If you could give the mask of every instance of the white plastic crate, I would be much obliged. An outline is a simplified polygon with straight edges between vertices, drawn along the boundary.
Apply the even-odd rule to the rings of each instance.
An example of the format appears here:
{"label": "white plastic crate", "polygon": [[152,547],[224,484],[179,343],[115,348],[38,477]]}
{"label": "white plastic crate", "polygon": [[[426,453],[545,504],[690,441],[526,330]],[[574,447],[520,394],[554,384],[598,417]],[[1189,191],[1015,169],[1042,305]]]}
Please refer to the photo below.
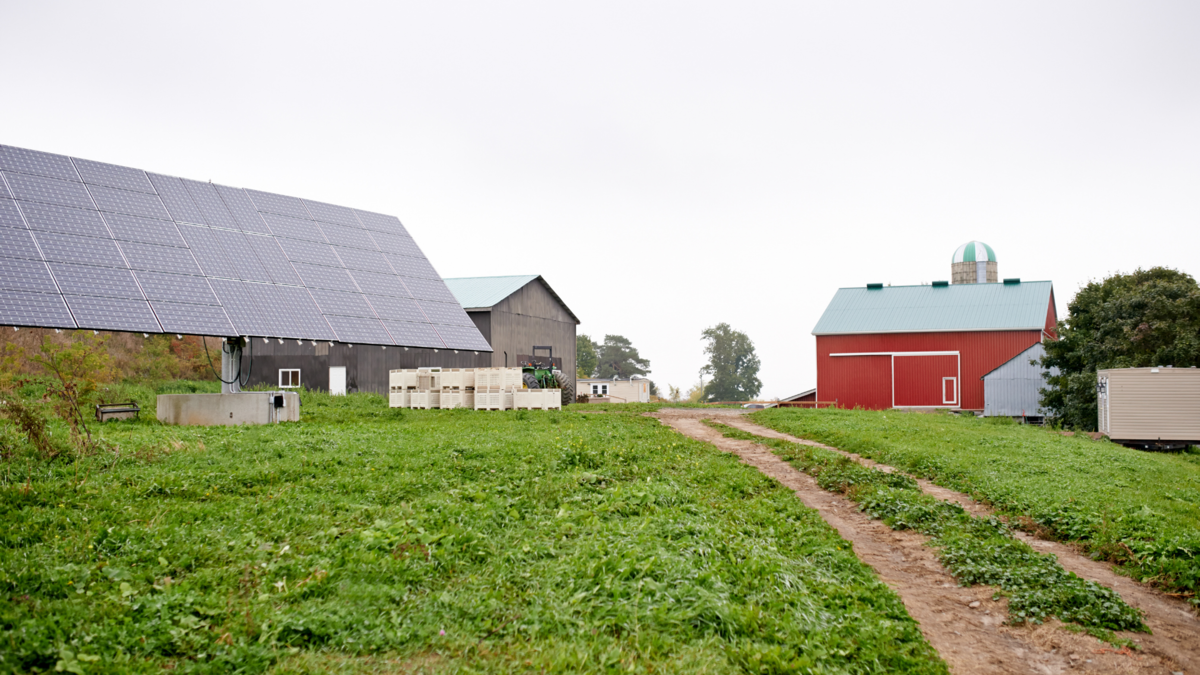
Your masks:
{"label": "white plastic crate", "polygon": [[443,370],[441,376],[441,388],[462,390],[475,388],[476,385],[474,369],[452,369],[448,370]]}
{"label": "white plastic crate", "polygon": [[[474,396],[474,408],[477,410],[505,410],[505,392],[498,390],[482,390],[476,389]],[[511,394],[508,394],[509,398],[509,403],[508,407],[511,408]]]}
{"label": "white plastic crate", "polygon": [[389,394],[389,407],[396,408],[405,408],[409,407],[411,394],[406,391],[394,391]]}
{"label": "white plastic crate", "polygon": [[522,372],[520,368],[479,368],[474,371],[476,389],[495,389],[506,390],[512,387],[522,387]]}
{"label": "white plastic crate", "polygon": [[410,400],[409,407],[416,409],[431,409],[440,407],[440,392],[434,391],[420,391],[409,394]]}
{"label": "white plastic crate", "polygon": [[513,391],[513,409],[536,409],[547,410],[561,408],[561,389],[518,389]]}
{"label": "white plastic crate", "polygon": [[414,389],[418,386],[417,373],[417,369],[398,369],[389,371],[389,389],[393,391],[400,390]]}
{"label": "white plastic crate", "polygon": [[440,406],[442,409],[465,408],[475,408],[475,394],[471,391],[450,391],[442,390],[440,397]]}

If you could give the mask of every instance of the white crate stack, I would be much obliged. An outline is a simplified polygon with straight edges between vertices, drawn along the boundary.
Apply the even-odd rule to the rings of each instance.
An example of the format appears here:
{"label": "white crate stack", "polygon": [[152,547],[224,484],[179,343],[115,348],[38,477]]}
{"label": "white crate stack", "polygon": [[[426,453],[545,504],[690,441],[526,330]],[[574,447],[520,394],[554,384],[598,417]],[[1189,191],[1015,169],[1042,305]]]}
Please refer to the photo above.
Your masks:
{"label": "white crate stack", "polygon": [[520,368],[491,368],[461,369],[419,368],[391,370],[389,376],[389,406],[426,409],[440,408],[444,409],[461,408],[480,410],[537,409],[544,410],[561,408],[561,389],[525,389]]}

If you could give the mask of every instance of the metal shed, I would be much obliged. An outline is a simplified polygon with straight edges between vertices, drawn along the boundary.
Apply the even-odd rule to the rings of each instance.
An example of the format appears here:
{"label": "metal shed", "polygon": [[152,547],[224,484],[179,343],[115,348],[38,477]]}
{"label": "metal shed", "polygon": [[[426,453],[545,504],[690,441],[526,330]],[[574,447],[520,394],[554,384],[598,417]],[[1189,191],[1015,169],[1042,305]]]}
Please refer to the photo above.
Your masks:
{"label": "metal shed", "polygon": [[[1040,389],[1045,386],[1044,369],[1036,362],[1046,353],[1043,345],[1040,341],[983,376],[984,388],[984,416],[1017,417],[1040,422],[1046,414],[1040,405]],[[1050,368],[1050,374],[1058,375],[1058,368]]]}
{"label": "metal shed", "polygon": [[1176,448],[1200,444],[1200,370],[1193,368],[1150,367],[1146,368],[1110,369],[1097,371],[1098,429],[1115,442],[1141,448]]}

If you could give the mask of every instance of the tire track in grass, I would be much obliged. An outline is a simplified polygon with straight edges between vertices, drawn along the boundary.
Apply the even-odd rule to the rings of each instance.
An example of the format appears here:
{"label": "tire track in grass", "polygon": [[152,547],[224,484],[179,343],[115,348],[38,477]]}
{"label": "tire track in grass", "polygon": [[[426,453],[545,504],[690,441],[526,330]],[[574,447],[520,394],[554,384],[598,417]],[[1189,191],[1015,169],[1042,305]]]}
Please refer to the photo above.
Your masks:
{"label": "tire track in grass", "polygon": [[[1179,664],[1200,670],[1200,622],[1187,603],[1117,573],[1110,564],[1095,560],[1062,543],[1042,539],[1014,527],[1010,534],[1039,552],[1054,555],[1062,567],[1084,579],[1096,582],[1117,592],[1126,603],[1142,611],[1144,620],[1151,634],[1124,634],[1126,638],[1142,646],[1147,653],[1161,655]],[[796,437],[755,423],[741,416],[722,417],[722,422],[742,431],[766,438],[772,438],[837,452],[863,465],[890,473],[901,473],[893,467],[813,441]],[[922,491],[940,500],[956,503],[974,516],[985,517],[994,515],[994,511],[965,494],[935,484],[925,479],[915,479]]]}
{"label": "tire track in grass", "polygon": [[1007,601],[994,601],[995,589],[984,586],[960,587],[926,544],[929,538],[911,531],[895,531],[859,511],[855,502],[821,488],[813,478],[795,468],[757,442],[727,438],[722,433],[705,425],[702,419],[716,419],[725,423],[740,422],[741,411],[663,409],[652,415],[685,435],[714,444],[721,450],[736,454],[744,461],[793,490],[805,505],[813,508],[853,546],[855,553],[879,575],[901,598],[911,616],[921,625],[922,632],[955,673],[1062,673],[1070,669],[1101,673],[1150,672],[1178,672],[1178,667],[1168,659],[1114,649],[1090,637],[1056,629],[1057,620],[1038,626],[1006,626]]}

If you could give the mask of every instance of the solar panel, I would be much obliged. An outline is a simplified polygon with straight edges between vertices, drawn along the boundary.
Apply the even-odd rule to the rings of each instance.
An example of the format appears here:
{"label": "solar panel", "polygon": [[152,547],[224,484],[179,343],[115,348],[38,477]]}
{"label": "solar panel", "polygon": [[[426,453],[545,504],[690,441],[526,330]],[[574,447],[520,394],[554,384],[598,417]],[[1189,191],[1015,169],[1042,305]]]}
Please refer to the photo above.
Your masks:
{"label": "solar panel", "polygon": [[158,322],[145,300],[135,300],[72,295],[64,295],[67,304],[79,327],[103,330],[156,333],[166,332]]}
{"label": "solar panel", "polygon": [[0,324],[18,326],[33,326],[49,328],[77,328],[76,324],[64,301],[63,296],[56,294],[42,294],[8,291],[0,291]]}
{"label": "solar panel", "polygon": [[0,169],[73,181],[81,181],[69,157],[9,146],[0,145]]}
{"label": "solar panel", "polygon": [[84,185],[80,183],[24,174],[4,172],[4,176],[15,199],[82,208],[94,208],[91,199]]}
{"label": "solar panel", "polygon": [[201,275],[202,273],[189,249],[128,242],[121,242],[119,245],[131,269],[188,275]]}
{"label": "solar panel", "polygon": [[167,246],[186,247],[187,243],[181,236],[178,228],[174,222],[144,218],[122,214],[110,213],[104,215],[104,220],[107,224],[115,240],[137,242]]}
{"label": "solar panel", "polygon": [[479,345],[481,337],[402,224],[394,217],[317,201],[190,180],[109,164],[0,145],[0,324],[154,332],[309,339],[439,348],[451,345]]}
{"label": "solar panel", "polygon": [[130,270],[104,267],[99,267],[61,263],[48,263],[62,293],[73,295],[85,295],[136,300],[145,299]]}
{"label": "solar panel", "polygon": [[163,329],[168,332],[208,335],[230,335],[234,333],[234,329],[221,306],[183,304],[157,301],[151,301],[151,305]]}
{"label": "solar panel", "polygon": [[47,268],[46,263],[39,260],[21,259],[9,259],[0,264],[0,290],[54,294],[58,292],[56,285]]}
{"label": "solar panel", "polygon": [[276,194],[246,189],[248,194],[259,212],[282,215],[300,219],[310,219],[309,215],[300,199]]}
{"label": "solar panel", "polygon": [[0,227],[11,228],[25,229],[25,224],[15,202],[8,199],[0,199]]}
{"label": "solar panel", "polygon": [[97,185],[152,194],[157,193],[147,177],[144,171],[90,160],[74,159],[74,165],[84,182],[91,185]]}
{"label": "solar panel", "polygon": [[110,188],[102,186],[90,186],[89,190],[99,210],[103,212],[112,212],[168,220],[170,216],[157,195]]}
{"label": "solar panel", "polygon": [[46,232],[34,232],[33,234],[46,261],[72,263],[110,267],[125,268],[126,264],[114,240],[93,238]]}
{"label": "solar panel", "polygon": [[193,304],[220,305],[221,303],[214,294],[207,279],[199,276],[180,275],[138,270],[134,273],[147,299],[154,301],[163,301]]}
{"label": "solar panel", "polygon": [[102,217],[97,211],[28,202],[16,202],[24,216],[30,229],[43,231],[102,238],[109,238],[109,231]]}
{"label": "solar panel", "polygon": [[0,257],[42,261],[42,256],[35,243],[32,235],[28,230],[0,227]]}
{"label": "solar panel", "polygon": [[352,210],[348,208],[305,199],[301,199],[311,218],[318,221],[343,225],[358,228],[362,228]]}
{"label": "solar panel", "polygon": [[147,175],[174,220],[183,223],[203,224],[203,217],[195,203],[179,178],[151,173]]}
{"label": "solar panel", "polygon": [[[445,348],[446,344],[441,339],[434,327],[427,323],[395,321],[383,320],[383,324],[397,344],[416,347],[437,348]],[[492,351],[489,346],[486,351]]]}
{"label": "solar panel", "polygon": [[435,329],[448,348],[481,351],[487,351],[491,349],[486,341],[475,327],[452,326],[436,325]]}

